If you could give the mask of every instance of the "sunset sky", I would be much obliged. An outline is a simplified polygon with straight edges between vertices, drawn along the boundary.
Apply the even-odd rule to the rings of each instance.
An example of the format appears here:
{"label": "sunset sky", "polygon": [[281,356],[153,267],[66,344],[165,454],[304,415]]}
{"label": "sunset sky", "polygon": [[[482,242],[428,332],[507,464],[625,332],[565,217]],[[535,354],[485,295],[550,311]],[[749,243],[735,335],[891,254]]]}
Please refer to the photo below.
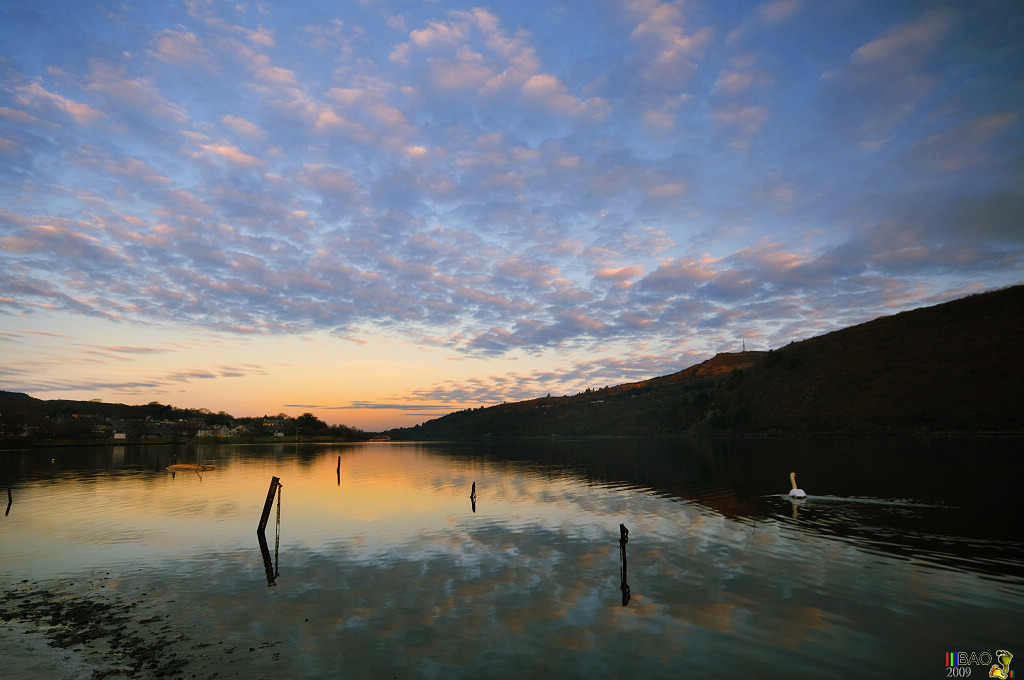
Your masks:
{"label": "sunset sky", "polygon": [[0,16],[0,389],[56,398],[201,407],[238,416],[311,412],[326,421],[372,430],[414,424],[462,408],[585,390],[672,373],[726,350],[767,349],[888,314],[1024,281],[1024,4],[1017,0],[938,2],[847,0],[722,1],[586,0],[478,4],[446,1],[224,2],[219,0],[74,2],[4,0]]}

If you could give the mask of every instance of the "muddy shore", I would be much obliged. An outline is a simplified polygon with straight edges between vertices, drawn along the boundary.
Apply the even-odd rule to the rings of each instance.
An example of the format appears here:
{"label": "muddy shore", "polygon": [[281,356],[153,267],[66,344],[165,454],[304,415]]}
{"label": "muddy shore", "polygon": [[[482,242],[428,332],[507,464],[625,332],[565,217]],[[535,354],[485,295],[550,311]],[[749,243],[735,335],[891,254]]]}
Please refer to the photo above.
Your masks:
{"label": "muddy shore", "polygon": [[185,626],[173,620],[174,600],[162,601],[148,592],[110,592],[104,576],[84,583],[64,582],[44,584],[25,580],[6,588],[0,598],[0,654],[5,671],[23,680],[39,680],[127,678],[139,679],[274,678],[271,667],[280,655],[271,649],[278,643],[267,641],[255,641],[249,646],[196,638]]}

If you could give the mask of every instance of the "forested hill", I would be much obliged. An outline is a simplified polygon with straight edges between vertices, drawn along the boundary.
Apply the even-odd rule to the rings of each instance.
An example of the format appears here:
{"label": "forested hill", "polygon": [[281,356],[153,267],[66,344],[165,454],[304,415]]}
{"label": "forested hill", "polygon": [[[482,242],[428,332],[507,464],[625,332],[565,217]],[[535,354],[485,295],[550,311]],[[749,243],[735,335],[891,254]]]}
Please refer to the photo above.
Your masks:
{"label": "forested hill", "polygon": [[428,439],[472,437],[609,436],[751,433],[813,433],[1024,432],[1024,286],[1015,286],[886,317],[788,345],[773,351],[723,354],[672,375],[563,397],[549,397],[457,412],[410,428],[392,431],[393,438]]}

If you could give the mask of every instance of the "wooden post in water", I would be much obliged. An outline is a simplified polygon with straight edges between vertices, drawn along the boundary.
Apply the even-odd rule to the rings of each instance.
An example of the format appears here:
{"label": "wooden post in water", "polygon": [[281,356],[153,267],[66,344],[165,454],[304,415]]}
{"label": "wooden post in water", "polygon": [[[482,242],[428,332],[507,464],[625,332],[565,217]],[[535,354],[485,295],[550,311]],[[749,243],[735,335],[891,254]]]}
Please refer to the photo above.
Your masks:
{"label": "wooden post in water", "polygon": [[280,483],[278,477],[273,476],[271,482],[258,528],[258,532],[261,533],[265,531],[265,528],[268,521],[270,512],[272,508],[275,494]]}
{"label": "wooden post in water", "polygon": [[627,560],[626,545],[628,542],[628,529],[625,525],[620,523],[620,558],[621,562],[620,577],[620,589],[622,593],[622,606],[627,606],[631,598],[630,588],[628,584],[627,569]]}
{"label": "wooden post in water", "polygon": [[276,585],[274,569],[265,535],[263,531],[258,531],[258,541],[265,568],[269,588]]}
{"label": "wooden post in water", "polygon": [[5,516],[8,516],[13,502],[11,489],[12,488],[8,487],[8,504],[6,509]]}

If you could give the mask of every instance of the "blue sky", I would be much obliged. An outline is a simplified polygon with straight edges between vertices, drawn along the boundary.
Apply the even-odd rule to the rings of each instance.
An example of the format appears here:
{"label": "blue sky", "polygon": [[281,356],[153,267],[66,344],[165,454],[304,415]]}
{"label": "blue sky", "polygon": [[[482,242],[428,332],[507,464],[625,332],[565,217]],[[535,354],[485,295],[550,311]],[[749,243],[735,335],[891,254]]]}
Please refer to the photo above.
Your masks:
{"label": "blue sky", "polygon": [[937,2],[847,1],[705,2],[611,1],[480,4],[449,2],[236,3],[198,0],[164,3],[8,2],[0,8],[0,386],[38,396],[203,407],[236,415],[312,411],[325,420],[372,428],[411,424],[459,408],[599,387],[673,372],[723,351],[770,348],[887,314],[1024,281],[1024,5],[1014,1]]}

